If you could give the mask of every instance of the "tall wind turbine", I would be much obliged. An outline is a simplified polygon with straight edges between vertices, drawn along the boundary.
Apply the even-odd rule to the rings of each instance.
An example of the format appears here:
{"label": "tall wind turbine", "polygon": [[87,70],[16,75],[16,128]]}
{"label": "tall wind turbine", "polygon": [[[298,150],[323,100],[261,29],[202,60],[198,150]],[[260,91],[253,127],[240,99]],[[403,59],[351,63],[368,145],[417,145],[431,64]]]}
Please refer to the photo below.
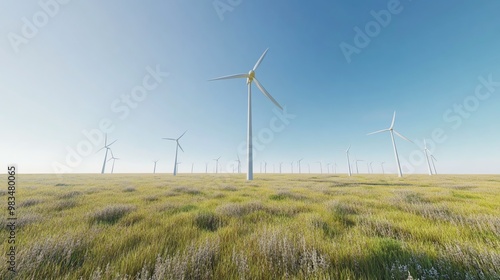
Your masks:
{"label": "tall wind turbine", "polygon": [[289,163],[291,164],[291,172],[293,175],[293,162]]}
{"label": "tall wind turbine", "polygon": [[385,162],[381,162],[381,166],[383,174],[385,174],[384,166]]}
{"label": "tall wind turbine", "polygon": [[283,109],[279,103],[273,98],[255,77],[255,72],[261,63],[267,53],[268,49],[267,48],[256,63],[252,70],[250,70],[248,74],[239,74],[221,77],[213,79],[210,81],[217,80],[243,78],[247,78],[248,96],[248,113],[247,136],[247,180],[253,180],[253,157],[252,134],[252,124],[251,87],[253,81],[261,92],[271,100],[278,108]]}
{"label": "tall wind turbine", "polygon": [[111,149],[110,150],[111,154],[111,158],[107,161],[109,161],[113,160],[111,174],[113,174],[114,170],[115,161],[119,159],[120,158],[115,158],[113,153]]}
{"label": "tall wind turbine", "polygon": [[374,172],[373,171],[373,167],[372,166],[373,162],[370,162],[369,166],[370,168],[371,173],[373,174]]}
{"label": "tall wind turbine", "polygon": [[349,151],[351,147],[350,145],[346,151],[347,161],[348,171],[348,175],[351,176],[352,176],[350,161],[349,155]]}
{"label": "tall wind turbine", "polygon": [[105,166],[106,166],[108,150],[110,150],[110,146],[118,140],[116,140],[114,141],[109,144],[107,144],[107,134],[105,134],[105,140],[104,147],[98,150],[97,152],[98,152],[103,149],[106,149],[105,157],[104,159],[103,166],[101,172],[101,174],[104,174],[105,170]]}
{"label": "tall wind turbine", "polygon": [[299,160],[298,161],[298,166],[299,174],[301,174],[301,162],[303,159],[303,158]]}
{"label": "tall wind turbine", "polygon": [[407,141],[413,143],[413,142],[396,131],[394,130],[394,126],[395,122],[396,112],[394,112],[393,119],[391,125],[388,129],[385,129],[370,133],[368,135],[376,134],[379,133],[389,131],[391,136],[396,161],[398,169],[398,173],[399,177],[403,177],[402,172],[398,154],[396,145],[394,137],[394,134]]}
{"label": "tall wind turbine", "polygon": [[153,161],[154,163],[154,168],[153,173],[155,174],[156,173],[156,169],[157,163],[159,160],[155,160]]}
{"label": "tall wind turbine", "polygon": [[176,176],[177,174],[178,166],[177,168],[178,162],[177,164],[178,154],[178,148],[180,148],[183,153],[184,151],[179,142],[180,139],[184,136],[187,131],[187,129],[181,136],[175,139],[173,138],[162,138],[165,140],[175,141],[176,143],[176,151],[175,155],[174,168],[173,175]]}
{"label": "tall wind turbine", "polygon": [[215,159],[212,160],[216,161],[216,171],[215,169],[216,173],[215,171],[216,175],[218,172],[219,160],[221,157],[221,156]]}
{"label": "tall wind turbine", "polygon": [[282,166],[283,162],[280,162],[279,167],[279,172],[281,175],[282,171]]}

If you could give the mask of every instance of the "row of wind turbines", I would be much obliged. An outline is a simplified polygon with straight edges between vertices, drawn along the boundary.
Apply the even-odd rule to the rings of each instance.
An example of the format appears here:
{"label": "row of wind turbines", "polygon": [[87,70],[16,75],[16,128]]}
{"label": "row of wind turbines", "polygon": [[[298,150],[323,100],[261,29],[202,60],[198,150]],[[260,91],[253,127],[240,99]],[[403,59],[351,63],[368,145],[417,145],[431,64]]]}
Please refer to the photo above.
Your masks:
{"label": "row of wind turbines", "polygon": [[[256,71],[265,57],[269,49],[266,49],[254,66],[248,73],[237,74],[225,76],[209,80],[210,81],[233,79],[238,79],[242,78],[246,79],[247,88],[248,106],[247,131],[247,165],[246,180],[253,180],[253,175],[254,171],[253,166],[252,124],[252,83],[254,83],[263,94],[280,109],[283,110],[282,106],[275,100],[263,86],[256,77]],[[400,162],[395,140],[394,134],[406,141],[414,143],[394,129],[396,114],[394,111],[392,122],[389,128],[373,132],[367,135],[371,135],[385,132],[389,132],[391,137],[399,177],[403,176]],[[116,140],[107,145],[107,136],[105,136],[105,146],[98,151],[106,149],[103,166],[101,173],[105,172],[106,162],[113,160],[113,164],[111,173],[113,173],[115,160],[119,158],[115,158],[110,147]],[[178,152],[179,148],[184,152],[179,140],[188,132],[186,131],[177,138],[163,138],[164,140],[175,141],[176,146],[173,175],[177,175],[178,171]],[[424,150],[430,175],[437,174],[434,164],[435,157],[430,153],[424,139]],[[352,177],[351,162],[349,156],[350,146],[346,151],[348,171],[348,175]],[[219,158],[215,159],[216,163],[216,172],[218,174]],[[238,156],[238,173],[241,169],[241,163]],[[154,173],[156,173],[156,167],[158,160],[154,160]],[[304,159],[298,161],[299,174],[301,172],[301,166],[300,162]],[[358,174],[358,162],[362,160],[356,159],[355,163]],[[108,150],[111,152],[111,159],[107,159]],[[434,172],[431,168],[431,160],[434,167]],[[369,171],[371,163],[367,163]],[[292,174],[293,172],[293,162],[292,164]],[[382,169],[383,171],[383,162]],[[281,164],[280,169],[281,172]]]}

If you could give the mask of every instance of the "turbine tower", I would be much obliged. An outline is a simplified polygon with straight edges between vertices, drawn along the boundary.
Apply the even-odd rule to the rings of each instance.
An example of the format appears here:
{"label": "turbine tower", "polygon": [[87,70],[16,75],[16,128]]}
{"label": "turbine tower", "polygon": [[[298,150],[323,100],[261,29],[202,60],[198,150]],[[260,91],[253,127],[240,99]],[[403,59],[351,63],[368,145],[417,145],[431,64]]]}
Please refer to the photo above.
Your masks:
{"label": "turbine tower", "polygon": [[381,162],[381,166],[383,174],[385,174],[384,167],[385,162]]}
{"label": "turbine tower", "polygon": [[107,134],[105,134],[105,140],[104,147],[98,150],[97,152],[99,152],[101,150],[106,149],[105,157],[104,160],[101,172],[101,174],[104,174],[105,170],[105,166],[106,166],[108,150],[110,150],[110,146],[117,141],[118,140],[116,140],[109,144],[107,144]]}
{"label": "turbine tower", "polygon": [[361,162],[365,160],[360,160],[356,159],[355,164],[356,162],[356,170],[357,174],[359,174],[358,163],[359,162]]}
{"label": "turbine tower", "polygon": [[154,163],[154,167],[153,174],[157,173],[156,172],[156,170],[157,162],[160,160],[155,160],[153,161]]}
{"label": "turbine tower", "polygon": [[174,168],[173,175],[176,176],[177,174],[178,166],[177,168],[178,162],[177,163],[178,155],[178,148],[180,148],[183,153],[184,151],[179,142],[180,139],[184,136],[187,131],[187,129],[181,136],[175,139],[173,138],[162,138],[165,140],[175,141],[176,143],[176,148],[174,164]]}
{"label": "turbine tower", "polygon": [[248,74],[239,74],[221,77],[210,80],[211,81],[215,80],[219,80],[241,78],[246,78],[247,82],[248,92],[248,113],[247,136],[247,180],[253,180],[253,157],[252,134],[252,116],[251,93],[251,87],[253,81],[261,92],[271,100],[278,108],[283,109],[279,103],[273,98],[255,77],[255,72],[261,63],[267,53],[268,49],[267,48],[256,63],[252,70],[250,70]]}
{"label": "turbine tower", "polygon": [[299,174],[301,174],[301,162],[303,159],[303,158],[299,160],[298,161],[298,166]]}
{"label": "turbine tower", "polygon": [[347,162],[348,170],[348,176],[352,176],[351,166],[350,164],[349,151],[351,147],[350,145],[346,151]]}
{"label": "turbine tower", "polygon": [[388,129],[385,129],[370,133],[367,135],[370,135],[379,133],[389,131],[391,136],[394,152],[397,165],[398,169],[398,176],[401,177],[403,176],[402,172],[399,158],[395,141],[394,134],[407,141],[413,143],[413,142],[399,133],[395,130],[394,131],[394,126],[395,122],[396,112],[394,112],[393,119],[391,125]]}
{"label": "turbine tower", "polygon": [[237,167],[238,173],[241,173],[241,162],[238,154],[237,156],[237,160],[238,166]]}

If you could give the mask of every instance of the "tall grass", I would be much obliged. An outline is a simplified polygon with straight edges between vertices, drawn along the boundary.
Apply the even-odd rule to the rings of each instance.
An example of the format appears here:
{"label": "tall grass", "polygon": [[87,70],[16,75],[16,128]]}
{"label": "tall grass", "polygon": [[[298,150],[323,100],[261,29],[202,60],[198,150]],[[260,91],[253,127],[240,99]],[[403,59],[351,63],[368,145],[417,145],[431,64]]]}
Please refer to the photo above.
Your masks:
{"label": "tall grass", "polygon": [[[255,181],[246,182],[241,175],[182,175],[175,177],[167,175],[116,175],[66,175],[61,178],[47,175],[24,175],[18,190],[17,276],[5,274],[7,262],[0,262],[1,279],[296,279],[500,279],[500,178],[496,176],[409,176],[402,179],[390,176],[368,175],[351,177],[328,175],[259,175]],[[1,234],[7,236],[6,211],[1,211]],[[3,248],[5,253],[9,245],[5,242]]]}

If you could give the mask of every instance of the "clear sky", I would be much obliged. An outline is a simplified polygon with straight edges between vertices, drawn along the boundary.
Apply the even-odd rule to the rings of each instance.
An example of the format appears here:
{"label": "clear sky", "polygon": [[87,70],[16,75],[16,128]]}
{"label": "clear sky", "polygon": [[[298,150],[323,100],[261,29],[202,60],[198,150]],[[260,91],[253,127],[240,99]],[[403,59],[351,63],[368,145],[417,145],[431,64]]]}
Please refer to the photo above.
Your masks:
{"label": "clear sky", "polygon": [[[396,167],[389,133],[367,136],[366,133],[390,127],[393,111],[397,112],[395,129],[420,145],[427,137],[439,173],[499,173],[500,166],[500,2],[495,0],[473,1],[296,1],[233,0],[207,1],[121,1],[44,0],[40,1],[0,1],[0,166],[16,163],[21,173],[52,173],[58,171],[85,173],[100,172],[105,151],[96,152],[105,144],[100,134],[96,134],[96,144],[91,144],[82,131],[96,131],[104,121],[116,157],[115,172],[152,172],[154,159],[159,159],[157,172],[172,172],[176,143],[160,139],[164,137],[174,138],[189,130],[180,142],[185,151],[179,153],[180,172],[190,172],[192,162],[195,172],[205,172],[205,162],[213,171],[215,158],[219,157],[223,169],[231,172],[237,154],[245,162],[244,144],[246,140],[247,104],[245,80],[206,81],[219,76],[248,72],[266,48],[270,50],[257,72],[258,79],[286,110],[286,115],[277,115],[276,107],[253,86],[254,133],[258,147],[255,157],[256,173],[261,162],[268,162],[268,172],[283,162],[283,172],[290,172],[290,162],[304,158],[301,169],[320,173],[320,161],[326,173],[326,164],[336,162],[338,172],[347,172],[345,150],[351,145],[351,159],[361,159],[360,172],[367,173],[366,162],[373,162],[374,172],[381,172],[380,162],[385,162],[386,172],[396,173]],[[426,173],[426,165],[417,145],[395,138],[405,173]]]}

